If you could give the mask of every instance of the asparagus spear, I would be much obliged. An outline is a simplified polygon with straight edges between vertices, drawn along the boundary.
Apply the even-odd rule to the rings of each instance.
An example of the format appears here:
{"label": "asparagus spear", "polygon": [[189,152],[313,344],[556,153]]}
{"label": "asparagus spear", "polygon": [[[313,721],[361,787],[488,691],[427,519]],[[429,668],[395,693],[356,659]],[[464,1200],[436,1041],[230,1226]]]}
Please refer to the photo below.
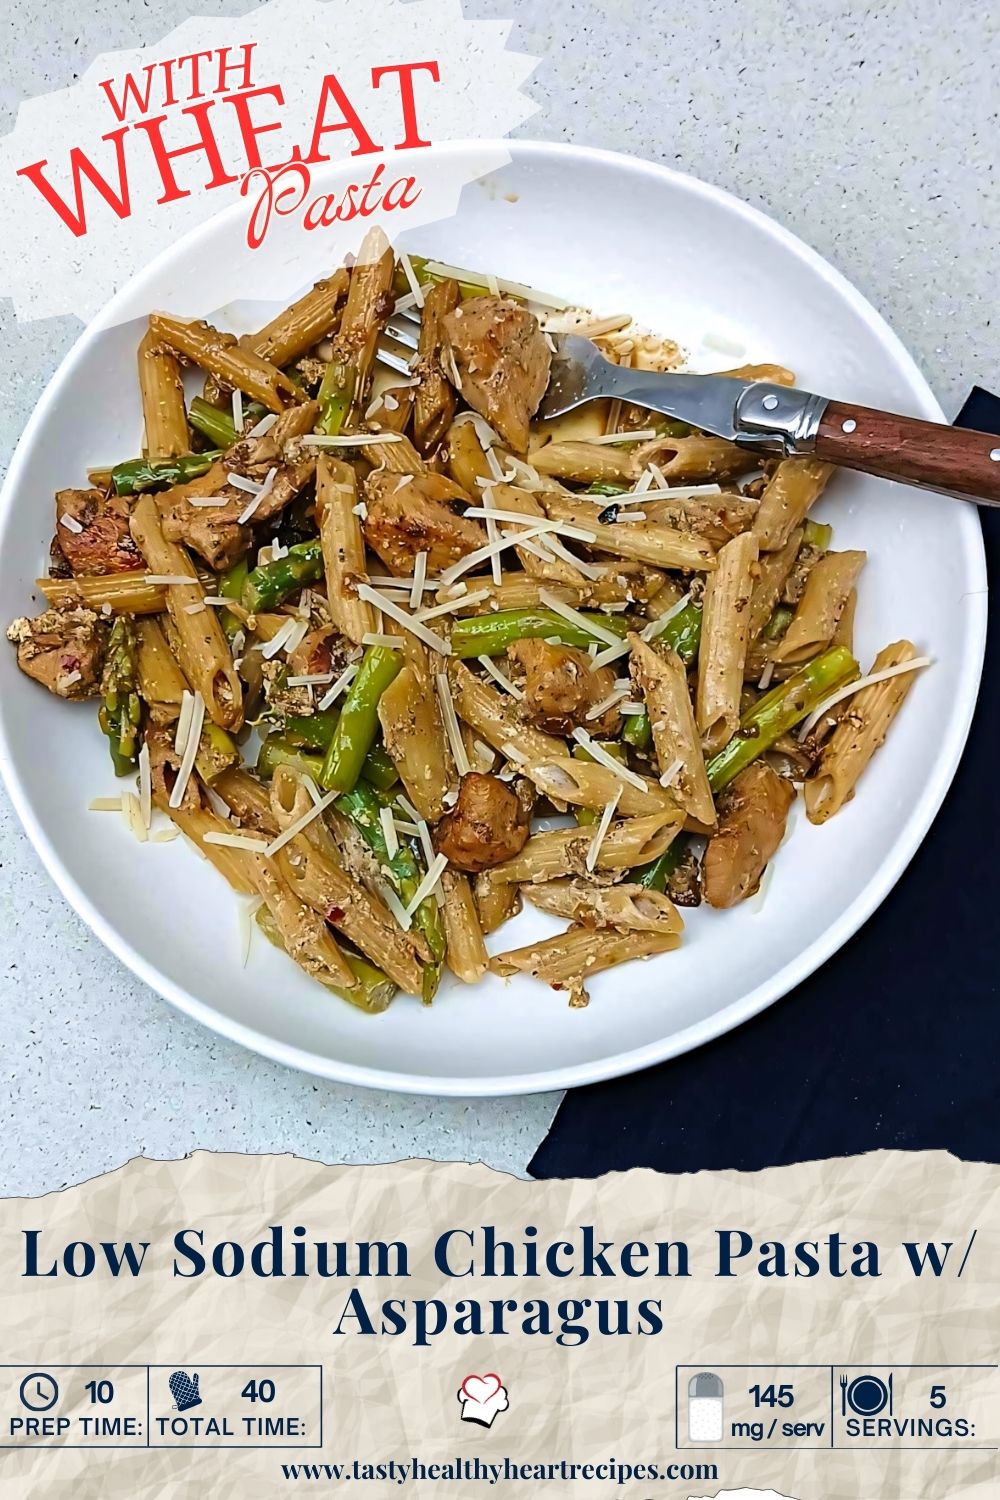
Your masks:
{"label": "asparagus spear", "polygon": [[138,732],[141,716],[141,702],[138,690],[137,642],[132,621],[126,616],[118,616],[111,629],[101,685],[100,727],[109,740],[111,756],[117,776],[125,776],[136,769],[138,754]]}
{"label": "asparagus spear", "polygon": [[328,364],[322,378],[317,395],[320,408],[319,429],[324,435],[335,436],[339,434],[351,406],[356,386],[356,372],[351,363],[336,356]]}
{"label": "asparagus spear", "polygon": [[219,450],[195,454],[188,454],[166,459],[136,459],[122,462],[111,469],[111,482],[116,493],[120,495],[131,495],[188,482],[206,473],[214,461],[222,455]]}
{"label": "asparagus spear", "polygon": [[[347,990],[320,978],[326,988],[365,1012],[374,1014],[385,1011],[395,995],[397,987],[393,981],[365,958],[342,947],[341,951],[357,982],[353,989]],[[257,911],[255,919],[263,934],[277,947],[285,951],[277,926],[266,906]]]}
{"label": "asparagus spear", "polygon": [[629,880],[651,890],[664,892],[667,881],[679,865],[689,846],[689,838],[684,835],[678,835],[658,857],[647,864],[632,871],[629,876]]}
{"label": "asparagus spear", "polygon": [[[323,756],[311,753],[307,749],[278,734],[271,734],[264,740],[259,751],[256,766],[258,774],[265,779],[270,779],[278,766],[288,766],[301,773],[309,775],[318,785],[322,770]],[[380,790],[386,790],[398,781],[398,774],[389,756],[381,746],[373,745],[364,762],[361,775],[366,782]],[[286,730],[290,721],[286,721]]]}
{"label": "asparagus spear", "polygon": [[[454,655],[459,658],[501,655],[515,640],[555,638],[567,645],[585,649],[599,638],[552,610],[540,607],[505,611],[459,619],[452,628],[451,642]],[[584,617],[623,639],[630,626],[623,616],[584,611]]]}
{"label": "asparagus spear", "polygon": [[378,703],[382,694],[395,678],[403,664],[403,656],[398,652],[381,646],[371,646],[367,650],[357,674],[349,687],[337,725],[326,752],[320,778],[322,785],[329,790],[348,792],[355,786],[367,755],[374,743],[379,726]]}
{"label": "asparagus spear", "polygon": [[[351,820],[383,866],[401,901],[407,906],[416,892],[423,877],[423,872],[408,844],[402,841],[396,854],[390,858],[380,819],[381,804],[377,795],[360,781],[352,790],[337,798],[334,806]],[[446,949],[445,929],[438,903],[432,895],[423,900],[414,913],[414,923],[426,940],[434,962],[425,966],[422,996],[425,1005],[430,1003],[438,987]]]}
{"label": "asparagus spear", "polygon": [[823,653],[765,695],[743,715],[739,728],[730,741],[705,766],[713,793],[723,789],[748,765],[804,719],[831,693],[858,674],[858,664],[847,647],[835,647]]}
{"label": "asparagus spear", "polygon": [[236,443],[238,436],[233,418],[227,410],[215,406],[201,397],[195,397],[190,404],[188,412],[188,421],[193,428],[219,449],[226,450],[230,448]]}
{"label": "asparagus spear", "polygon": [[[294,745],[298,745],[314,751],[327,751],[340,719],[340,711],[331,709],[317,712],[311,715],[290,715],[285,718],[283,726],[283,736]],[[361,773],[366,781],[383,791],[398,783],[399,776],[391,757],[381,744],[373,744],[367,754]]]}
{"label": "asparagus spear", "polygon": [[323,567],[321,540],[316,538],[291,547],[286,556],[253,569],[244,581],[241,592],[241,603],[251,613],[272,609],[301,587],[316,580],[322,575]]}
{"label": "asparagus spear", "polygon": [[[243,558],[233,564],[221,575],[218,586],[219,596],[239,602],[249,572],[247,560]],[[240,620],[230,610],[221,610],[219,617],[220,625],[230,641],[242,627]]]}

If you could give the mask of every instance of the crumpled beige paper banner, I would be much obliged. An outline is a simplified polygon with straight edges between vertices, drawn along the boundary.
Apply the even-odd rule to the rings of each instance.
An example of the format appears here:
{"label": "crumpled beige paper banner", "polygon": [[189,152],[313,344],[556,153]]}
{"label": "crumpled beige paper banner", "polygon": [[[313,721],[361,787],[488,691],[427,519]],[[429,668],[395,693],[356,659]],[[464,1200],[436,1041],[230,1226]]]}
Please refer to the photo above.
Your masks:
{"label": "crumpled beige paper banner", "polygon": [[[330,1167],[286,1156],[196,1155],[178,1163],[137,1160],[103,1177],[41,1198],[0,1200],[0,1364],[0,1418],[0,1442],[11,1443],[10,1422],[49,1400],[46,1376],[61,1385],[48,1415],[139,1411],[144,1444],[147,1421],[172,1420],[173,1372],[200,1386],[201,1400],[185,1417],[299,1412],[306,1432],[288,1448],[70,1448],[0,1449],[2,1495],[131,1497],[274,1496],[307,1482],[315,1490],[383,1497],[412,1483],[285,1479],[281,1464],[479,1461],[714,1464],[703,1480],[420,1481],[420,1495],[624,1496],[631,1500],[765,1494],[797,1500],[982,1500],[1000,1494],[996,1369],[943,1371],[940,1366],[994,1366],[1000,1325],[1000,1167],[959,1162],[943,1153],[886,1153],[747,1174],[724,1172],[672,1177],[641,1170],[596,1181],[522,1182],[480,1166],[413,1162],[375,1167]],[[930,1392],[945,1386],[945,1415],[970,1421],[974,1435],[914,1452],[889,1442],[878,1451],[777,1446],[729,1431],[751,1417],[750,1387],[793,1382],[796,1406],[758,1410],[764,1421],[814,1418],[843,1431],[839,1375],[815,1367],[892,1376],[896,1416],[941,1413]],[[690,1277],[447,1278],[433,1265],[433,1244],[442,1231],[488,1226],[513,1242],[580,1241],[580,1226],[593,1225],[600,1240],[687,1243]],[[644,1297],[662,1301],[663,1331],[655,1336],[591,1337],[578,1348],[524,1333],[465,1337],[451,1329],[414,1348],[412,1310],[415,1300],[547,1299],[625,1299],[632,1317]],[[337,1278],[173,1277],[176,1233],[199,1229],[206,1254],[221,1241],[236,1241],[248,1252],[275,1225],[283,1226],[287,1269],[294,1226],[306,1227],[306,1241],[403,1241],[409,1249],[408,1278]],[[881,1277],[763,1278],[757,1271],[760,1242],[819,1240],[833,1233],[881,1247]],[[687,1380],[691,1370],[717,1373],[725,1383],[725,1441],[689,1446]],[[406,1299],[412,1331],[400,1336],[333,1333],[354,1287],[374,1316],[385,1299]],[[465,1377],[497,1373],[509,1401],[489,1428],[460,1420]],[[245,1380],[276,1365],[323,1366],[322,1448],[316,1371],[276,1372],[277,1397],[268,1407],[240,1395]],[[716,1278],[716,1230],[746,1230],[755,1244],[735,1279]],[[953,1242],[941,1278],[913,1275],[902,1241]],[[100,1245],[150,1242],[138,1276],[110,1277]],[[99,1269],[75,1280],[64,1272],[64,1251],[71,1241],[92,1245]],[[122,1386],[105,1407],[86,1402],[84,1382],[106,1378]],[[38,1230],[36,1270],[58,1274],[25,1279],[26,1231]],[[139,1372],[57,1370],[83,1364],[140,1367]],[[150,1366],[151,1411],[145,1409],[146,1366]],[[82,1269],[88,1253],[78,1245],[72,1263]],[[596,1327],[594,1307],[580,1320]]]}
{"label": "crumpled beige paper banner", "polygon": [[[185,316],[204,316],[233,298],[279,300],[325,273],[359,242],[367,221],[356,220],[307,233],[302,226],[306,206],[333,189],[339,198],[349,180],[361,187],[381,163],[383,192],[394,179],[416,172],[420,199],[391,217],[394,234],[453,216],[463,187],[509,160],[497,143],[539,108],[521,89],[538,59],[506,48],[511,21],[464,17],[460,0],[268,0],[238,17],[192,16],[153,45],[98,56],[71,87],[22,102],[14,129],[0,139],[0,188],[17,233],[0,238],[0,296],[12,297],[18,319],[31,320],[71,313],[88,320],[134,275],[186,233],[234,204],[248,222],[262,183],[253,173],[242,201],[241,186],[249,165],[239,117],[228,97],[244,95],[260,158],[267,167],[288,161],[294,149],[308,157],[318,118],[331,126],[344,116],[338,100],[323,96],[323,77],[333,75],[378,153],[353,155],[359,138],[345,130],[323,135],[321,145],[334,165],[314,166],[308,191],[291,175],[275,183],[288,217],[273,216],[264,245],[240,258],[238,280],[232,267],[208,261],[201,278],[184,288]],[[477,142],[461,157],[393,149],[411,138],[405,123],[404,86],[392,67],[421,64],[409,77],[417,135],[426,143]],[[150,121],[169,152],[210,139],[220,166],[203,150],[173,158],[170,169],[183,196],[171,197],[150,142]],[[25,170],[43,163],[41,174],[85,233],[74,235]],[[71,151],[82,151],[108,188],[103,192],[81,168],[79,204],[74,194]],[[251,48],[248,76],[240,72],[246,46]],[[372,69],[388,69],[373,87]]]}

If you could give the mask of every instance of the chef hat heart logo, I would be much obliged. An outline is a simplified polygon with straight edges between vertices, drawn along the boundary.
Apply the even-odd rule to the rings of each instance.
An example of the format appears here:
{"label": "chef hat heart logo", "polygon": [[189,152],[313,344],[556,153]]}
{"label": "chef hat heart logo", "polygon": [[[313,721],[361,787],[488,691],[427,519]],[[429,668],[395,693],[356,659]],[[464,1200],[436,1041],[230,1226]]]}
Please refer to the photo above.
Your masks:
{"label": "chef hat heart logo", "polygon": [[470,1374],[463,1380],[458,1392],[458,1399],[462,1407],[461,1420],[475,1423],[485,1427],[490,1427],[498,1414],[508,1409],[509,1403],[508,1394],[499,1375],[494,1372],[483,1374]]}

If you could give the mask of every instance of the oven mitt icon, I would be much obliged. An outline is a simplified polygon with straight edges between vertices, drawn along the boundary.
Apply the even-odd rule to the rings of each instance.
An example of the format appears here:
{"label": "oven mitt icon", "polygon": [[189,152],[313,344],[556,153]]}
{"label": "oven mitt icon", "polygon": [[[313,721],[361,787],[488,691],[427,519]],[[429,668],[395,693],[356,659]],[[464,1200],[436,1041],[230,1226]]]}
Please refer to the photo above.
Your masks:
{"label": "oven mitt icon", "polygon": [[469,1375],[463,1381],[458,1393],[458,1399],[462,1406],[461,1419],[489,1428],[499,1413],[508,1409],[509,1404],[508,1393],[497,1374],[490,1373],[485,1375]]}
{"label": "oven mitt icon", "polygon": [[201,1404],[201,1398],[199,1390],[199,1374],[190,1376],[184,1371],[176,1371],[169,1378],[168,1384],[175,1403],[175,1408],[179,1413]]}

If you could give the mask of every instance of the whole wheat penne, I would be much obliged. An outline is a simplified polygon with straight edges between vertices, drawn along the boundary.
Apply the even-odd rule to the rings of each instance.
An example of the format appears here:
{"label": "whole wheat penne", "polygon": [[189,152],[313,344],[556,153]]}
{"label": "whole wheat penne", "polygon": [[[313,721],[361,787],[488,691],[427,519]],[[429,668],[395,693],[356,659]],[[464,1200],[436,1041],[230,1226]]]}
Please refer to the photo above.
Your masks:
{"label": "whole wheat penne", "polygon": [[514,701],[478,678],[460,662],[452,658],[448,665],[456,713],[494,748],[503,752],[507,745],[512,744],[530,759],[541,759],[562,755],[565,743],[526,724],[519,718]]}
{"label": "whole wheat penne", "polygon": [[340,950],[324,917],[303,902],[279,872],[275,861],[264,855],[252,852],[243,852],[247,870],[257,892],[271,913],[286,951],[303,970],[321,980],[349,990],[353,989],[358,981]]}
{"label": "whole wheat penne", "polygon": [[555,988],[582,991],[584,982],[592,975],[632,959],[644,958],[678,948],[681,939],[677,932],[596,932],[592,928],[572,926],[565,932],[547,940],[496,955],[491,961],[490,969],[494,973],[507,978],[518,972],[525,972]]}
{"label": "whole wheat penne", "polygon": [[186,606],[204,602],[204,591],[187,551],[164,537],[157,505],[152,495],[142,495],[132,509],[130,524],[132,535],[152,573],[167,577],[182,576],[190,578],[190,584],[166,586],[166,604],[180,643],[179,663],[188,681],[202,694],[209,717],[222,728],[237,729],[242,723],[242,689],[229,646],[214,610],[207,607],[193,614]]}
{"label": "whole wheat penne", "polygon": [[233,335],[223,333],[202,320],[187,322],[161,314],[153,314],[150,319],[150,327],[154,337],[185,356],[228,386],[238,389],[278,414],[286,406],[303,400],[302,391],[279,369],[240,344]]}
{"label": "whole wheat penne", "polygon": [[[487,577],[466,585],[466,592],[475,595],[487,589],[487,597],[469,605],[463,604],[461,597],[444,588],[437,593],[437,603],[449,600],[455,604],[455,615],[541,606],[543,590],[578,608],[641,602],[647,602],[647,612],[651,613],[653,599],[659,604],[665,576],[662,572],[646,565],[624,561],[611,565],[603,564],[602,577],[593,580],[581,578],[578,583],[548,582],[517,572],[503,572],[500,584],[493,584]],[[672,599],[668,592],[662,600],[662,613],[681,597],[678,589]]]}
{"label": "whole wheat penne", "polygon": [[590,929],[612,928],[621,931],[643,931],[664,934],[683,932],[683,921],[675,906],[663,893],[635,884],[597,886],[585,879],[578,877],[526,886],[525,892],[529,901],[540,909]]}
{"label": "whole wheat penne", "polygon": [[651,522],[604,524],[596,520],[596,507],[548,491],[538,492],[549,519],[570,523],[592,534],[594,540],[587,544],[598,550],[647,563],[659,568],[710,571],[716,567],[715,550],[708,541],[694,534]]}
{"label": "whole wheat penne", "polygon": [[[846,700],[840,719],[826,743],[814,774],[805,782],[804,795],[808,820],[816,825],[825,822],[842,808],[853,796],[857,782],[875,752],[884,742],[890,726],[914,682],[916,672],[906,672],[865,687]],[[912,642],[904,640],[889,645],[877,654],[870,670],[874,673],[913,660],[918,654]]]}
{"label": "whole wheat penne", "polygon": [[335,346],[342,348],[352,367],[354,382],[349,418],[352,425],[360,423],[368,404],[368,382],[380,334],[393,308],[391,290],[395,264],[393,253],[383,231],[377,226],[368,231],[359,250],[357,260],[351,271],[349,289]]}
{"label": "whole wheat penne", "polygon": [[427,464],[407,437],[403,436],[398,440],[369,451],[377,452],[380,464],[387,472],[411,475],[416,477],[424,475],[428,472]]}
{"label": "whole wheat penne", "polygon": [[453,420],[457,403],[453,387],[445,377],[440,365],[440,353],[442,338],[441,320],[459,304],[460,296],[459,283],[447,277],[427,290],[424,297],[418,352],[420,356],[420,382],[414,394],[413,430],[415,443],[421,452],[428,453],[438,445]]}
{"label": "whole wheat penne", "polygon": [[485,936],[493,932],[522,910],[521,890],[517,884],[494,879],[492,870],[486,870],[475,877],[473,888],[481,930]]}
{"label": "whole wheat penne", "polygon": [[487,972],[489,960],[485,946],[478,912],[469,878],[461,872],[448,868],[442,874],[442,886],[445,897],[443,911],[447,941],[446,961],[449,968],[463,983],[474,984]]}
{"label": "whole wheat penne", "polygon": [[256,895],[257,886],[246,866],[246,851],[203,841],[206,833],[218,834],[232,831],[225,821],[205,806],[169,808],[165,800],[157,802],[161,809],[187,837],[201,856],[210,862],[236,891],[244,895]]}
{"label": "whole wheat penne", "polygon": [[154,617],[144,617],[135,622],[137,641],[137,669],[140,695],[148,707],[151,717],[155,723],[170,723],[178,717],[184,692],[188,685],[169,646],[159,621]]}
{"label": "whole wheat penne", "polygon": [[830,643],[849,596],[866,558],[866,552],[856,551],[826,552],[811,568],[801,598],[786,632],[772,653],[774,661],[785,664],[795,664],[809,659]]}
{"label": "whole wheat penne", "polygon": [[687,437],[650,440],[639,446],[634,453],[634,474],[637,479],[649,462],[653,462],[668,481],[684,482],[719,481],[732,478],[758,467],[760,459],[751,451],[719,438],[694,434]]}
{"label": "whole wheat penne", "polygon": [[762,553],[757,560],[757,574],[751,595],[748,632],[750,640],[754,641],[764,629],[771,617],[794,565],[802,542],[803,532],[802,527],[797,527],[790,534],[784,546],[777,550]]}
{"label": "whole wheat penne", "polygon": [[213,789],[226,803],[243,824],[273,836],[279,832],[279,827],[271,809],[269,789],[243,767],[233,767],[223,771],[213,782]]}
{"label": "whole wheat penne", "polygon": [[784,547],[792,531],[801,524],[812,505],[822,492],[833,470],[833,466],[808,457],[783,459],[778,465],[762,495],[754,526],[761,552],[775,551]]}
{"label": "whole wheat penne", "polygon": [[379,699],[378,710],[384,743],[398,771],[410,800],[423,818],[432,823],[437,822],[445,811],[444,797],[456,781],[454,763],[442,723],[438,696],[430,667],[409,645],[422,649],[421,643],[408,636],[407,663]]}
{"label": "whole wheat penne", "polygon": [[699,822],[714,825],[716,816],[688,687],[686,668],[674,651],[656,651],[636,634],[629,634],[631,674],[639,695],[645,704],[651,727],[655,753],[661,775],[671,772],[669,790],[680,807]]}
{"label": "whole wheat penne", "polygon": [[560,442],[551,442],[529,452],[528,461],[540,474],[584,484],[602,483],[629,484],[639,477],[632,456],[633,444],[600,444],[569,440]]}
{"label": "whole wheat penne", "polygon": [[166,458],[188,453],[191,444],[179,361],[174,354],[162,347],[162,342],[151,330],[147,330],[138,347],[138,375],[145,433],[145,454],[151,458]]}
{"label": "whole wheat penne", "polygon": [[[561,828],[546,830],[531,836],[518,855],[496,866],[488,873],[493,881],[521,884],[546,881],[570,875],[588,875],[587,858],[593,839],[593,828]],[[611,822],[597,852],[595,868],[600,871],[632,869],[658,858],[666,849],[681,829],[683,819],[678,809]]]}
{"label": "whole wheat penne", "polygon": [[381,431],[405,434],[410,422],[414,407],[415,388],[411,386],[387,386],[378,399],[379,403],[369,419],[371,425]]}
{"label": "whole wheat penne", "polygon": [[448,474],[470,497],[477,496],[482,490],[476,481],[492,478],[491,472],[474,423],[463,420],[452,422],[445,435],[446,466]]}
{"label": "whole wheat penne", "polygon": [[734,536],[751,528],[758,509],[758,501],[724,493],[716,496],[692,497],[676,500],[665,498],[644,501],[638,507],[651,521],[683,531],[690,531],[706,539],[715,547],[721,547]]}
{"label": "whole wheat penne", "polygon": [[146,582],[148,570],[121,572],[102,576],[61,579],[47,577],[36,579],[36,586],[53,607],[69,603],[80,603],[91,609],[112,614],[145,615],[160,614],[166,607],[166,589],[162,586]]}
{"label": "whole wheat penne", "polygon": [[763,363],[761,364],[747,364],[734,368],[718,372],[721,376],[728,378],[771,383],[789,387],[794,386],[796,378],[795,373],[788,368],[772,364]]}
{"label": "whole wheat penne", "polygon": [[706,580],[699,651],[696,705],[696,723],[705,743],[710,750],[717,750],[731,738],[739,724],[740,704],[747,651],[751,596],[754,582],[752,572],[757,559],[757,539],[753,533],[744,533],[730,540],[717,554],[718,568]]}
{"label": "whole wheat penne", "polygon": [[854,624],[858,597],[856,588],[851,588],[830,642],[831,646],[844,646],[854,654]]}
{"label": "whole wheat penne", "polygon": [[359,598],[355,590],[357,581],[368,577],[361,518],[354,512],[358,501],[355,470],[348,464],[321,453],[316,462],[316,509],[322,546],[327,600],[332,620],[354,645],[361,645],[364,634],[376,631],[375,612],[370,604]]}
{"label": "whole wheat penne", "polygon": [[[534,539],[531,547],[515,547],[515,551],[526,573],[546,583],[562,583],[578,586],[586,582],[584,575],[574,564],[558,556],[539,557],[538,552],[545,550],[545,536]],[[492,505],[496,509],[544,520],[547,515],[537,497],[528,491],[506,484],[495,484],[483,493],[482,504],[485,509]]]}
{"label": "whole wheat penne", "polygon": [[347,293],[350,278],[347,268],[340,268],[330,277],[322,279],[246,341],[247,345],[257,356],[273,365],[281,367],[305,353],[321,340],[335,331],[340,319],[340,310]]}
{"label": "whole wheat penne", "polygon": [[657,783],[642,777],[625,781],[609,768],[596,762],[579,760],[564,754],[537,760],[518,761],[520,771],[542,792],[556,802],[601,811],[617,796],[618,811],[629,818],[658,813],[672,815],[680,811],[674,797]]}

